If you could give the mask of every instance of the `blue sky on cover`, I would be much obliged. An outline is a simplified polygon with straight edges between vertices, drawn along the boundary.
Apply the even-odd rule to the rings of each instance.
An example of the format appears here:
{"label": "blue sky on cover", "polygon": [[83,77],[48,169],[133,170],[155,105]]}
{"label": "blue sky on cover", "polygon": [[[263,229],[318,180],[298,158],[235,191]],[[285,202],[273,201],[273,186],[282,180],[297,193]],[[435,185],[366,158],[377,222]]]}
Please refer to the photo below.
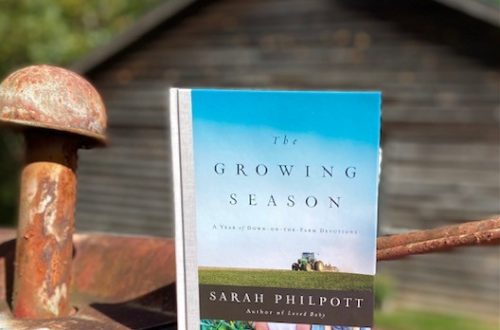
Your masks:
{"label": "blue sky on cover", "polygon": [[[195,158],[195,174],[199,251],[199,265],[217,267],[289,269],[291,264],[305,251],[316,252],[323,261],[337,265],[342,271],[371,274],[375,272],[375,250],[379,138],[380,124],[380,93],[371,92],[275,92],[212,90],[192,90],[192,104]],[[221,230],[219,225],[252,226],[286,228],[296,228],[297,232]],[[357,230],[360,235],[338,235],[300,232],[299,228]],[[275,136],[285,136],[291,141],[297,139],[297,145],[273,144]],[[318,197],[318,207],[309,209],[304,203],[305,198],[311,195]],[[322,178],[321,165],[334,167],[334,178]],[[341,197],[341,208],[329,208],[328,196]],[[282,176],[278,165],[294,165],[292,176]],[[347,178],[342,174],[348,166],[356,166],[356,179]],[[268,166],[268,174],[261,177],[254,172],[258,163]],[[236,163],[244,164],[248,176],[236,176]],[[213,168],[216,163],[225,163],[225,175],[217,175]],[[297,203],[295,207],[286,207],[287,197],[294,194]],[[256,194],[257,206],[248,206],[249,193]],[[238,205],[229,205],[231,192],[237,194]],[[267,206],[271,194],[279,206]],[[305,176],[305,165],[310,165],[310,177]]]}

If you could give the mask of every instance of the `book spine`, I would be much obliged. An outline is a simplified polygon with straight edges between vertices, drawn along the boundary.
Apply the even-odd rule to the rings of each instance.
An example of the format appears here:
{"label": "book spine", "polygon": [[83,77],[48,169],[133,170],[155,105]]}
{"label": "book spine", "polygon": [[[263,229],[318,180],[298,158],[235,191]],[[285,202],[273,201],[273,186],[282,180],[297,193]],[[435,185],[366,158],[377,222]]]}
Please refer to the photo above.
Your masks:
{"label": "book spine", "polygon": [[178,314],[178,329],[199,330],[200,325],[197,253],[197,234],[196,227],[195,200],[194,165],[192,119],[191,89],[172,89],[170,103],[171,109],[170,114],[172,155],[175,223],[176,245],[176,258]]}
{"label": "book spine", "polygon": [[184,251],[184,237],[182,221],[182,202],[181,181],[180,147],[179,124],[178,118],[179,112],[178,89],[171,87],[169,95],[169,121],[171,149],[173,195],[174,201],[174,215],[175,237],[176,271],[177,310],[177,321],[178,329],[186,329],[186,304]]}

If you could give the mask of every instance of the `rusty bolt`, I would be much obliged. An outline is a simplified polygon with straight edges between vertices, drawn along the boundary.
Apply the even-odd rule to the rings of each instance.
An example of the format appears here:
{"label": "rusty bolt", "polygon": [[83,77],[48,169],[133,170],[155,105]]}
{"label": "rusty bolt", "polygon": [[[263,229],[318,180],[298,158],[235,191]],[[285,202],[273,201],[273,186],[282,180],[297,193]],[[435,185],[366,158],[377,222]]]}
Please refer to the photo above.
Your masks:
{"label": "rusty bolt", "polygon": [[66,316],[70,313],[69,292],[72,255],[73,251],[72,237],[74,229],[74,216],[76,197],[76,187],[77,149],[97,146],[105,144],[106,114],[102,100],[96,90],[84,79],[71,71],[47,65],[26,67],[13,73],[0,84],[0,124],[24,132],[26,144],[26,160],[21,176],[21,187],[14,282],[13,305],[14,317],[39,319]]}

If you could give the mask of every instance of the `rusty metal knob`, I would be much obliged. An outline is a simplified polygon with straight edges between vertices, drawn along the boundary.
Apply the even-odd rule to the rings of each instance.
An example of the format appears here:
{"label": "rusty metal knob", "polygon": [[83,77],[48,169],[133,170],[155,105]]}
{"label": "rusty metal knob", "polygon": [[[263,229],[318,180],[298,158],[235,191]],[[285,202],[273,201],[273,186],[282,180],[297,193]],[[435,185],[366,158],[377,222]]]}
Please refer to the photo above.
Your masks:
{"label": "rusty metal knob", "polygon": [[13,306],[13,316],[20,318],[48,318],[65,316],[70,313],[69,294],[72,255],[73,251],[72,237],[74,229],[74,215],[76,199],[76,187],[77,149],[103,145],[105,141],[106,117],[105,107],[97,91],[84,79],[71,71],[47,65],[26,67],[11,74],[0,85],[0,124],[23,131],[26,142],[26,161],[21,176],[21,186],[14,283]]}

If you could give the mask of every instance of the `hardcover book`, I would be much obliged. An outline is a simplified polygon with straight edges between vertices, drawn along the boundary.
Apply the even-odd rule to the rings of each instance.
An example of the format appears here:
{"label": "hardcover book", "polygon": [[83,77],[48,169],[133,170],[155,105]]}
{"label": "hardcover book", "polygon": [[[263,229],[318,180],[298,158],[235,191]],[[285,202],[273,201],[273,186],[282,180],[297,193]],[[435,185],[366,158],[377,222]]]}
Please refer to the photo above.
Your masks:
{"label": "hardcover book", "polygon": [[347,329],[372,326],[373,312],[373,282],[376,266],[377,199],[378,191],[381,94],[377,92],[324,92],[170,89],[170,113],[175,209],[177,272],[178,329],[250,329],[263,330],[286,329]]}

